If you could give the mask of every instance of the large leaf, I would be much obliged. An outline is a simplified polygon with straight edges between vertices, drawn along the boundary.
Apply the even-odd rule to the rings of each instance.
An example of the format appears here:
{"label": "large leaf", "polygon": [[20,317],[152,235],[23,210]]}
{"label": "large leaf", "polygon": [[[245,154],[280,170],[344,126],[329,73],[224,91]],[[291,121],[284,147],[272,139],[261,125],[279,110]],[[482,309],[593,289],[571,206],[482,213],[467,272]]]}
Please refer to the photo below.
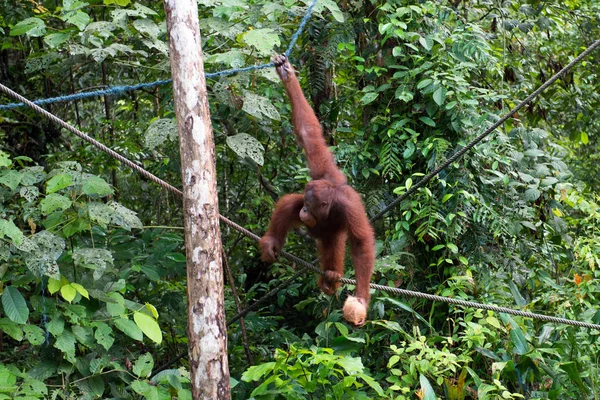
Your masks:
{"label": "large leaf", "polygon": [[7,318],[0,318],[0,331],[6,334],[13,339],[20,342],[23,338],[23,332],[22,327],[14,322]]}
{"label": "large leaf", "polygon": [[38,18],[32,17],[23,20],[18,23],[11,28],[10,32],[10,36],[17,36],[25,34],[28,36],[34,37],[43,36],[46,30],[46,26],[43,20]]}
{"label": "large leaf", "polygon": [[155,319],[144,313],[140,312],[134,312],[134,320],[136,324],[142,331],[147,337],[158,344],[162,343],[162,333],[158,324]]}
{"label": "large leaf", "polygon": [[97,176],[93,175],[85,175],[82,187],[82,192],[88,196],[97,198],[111,195],[115,192],[110,185],[103,179]]}
{"label": "large leaf", "polygon": [[14,190],[18,187],[20,183],[22,178],[22,174],[18,171],[14,170],[5,170],[0,172],[0,184],[8,187],[13,190]]}
{"label": "large leaf", "polygon": [[529,344],[522,330],[518,327],[511,327],[509,334],[510,334],[511,341],[513,344],[513,352],[516,354],[522,355],[526,354],[529,350]]}
{"label": "large leaf", "polygon": [[48,194],[56,192],[60,190],[68,187],[73,184],[73,176],[68,173],[62,173],[54,176],[46,182],[46,193]]}
{"label": "large leaf", "polygon": [[320,0],[315,4],[314,12],[322,12],[322,9],[325,8],[329,10],[334,18],[338,22],[344,22],[344,16],[337,3],[333,0]]}
{"label": "large leaf", "polygon": [[77,290],[70,284],[68,284],[61,287],[60,292],[61,295],[66,301],[71,302],[75,299],[77,292]]}
{"label": "large leaf", "polygon": [[446,96],[447,91],[445,87],[440,87],[434,92],[433,97],[434,101],[440,106],[445,102]]}
{"label": "large leaf", "polygon": [[45,332],[40,327],[33,325],[23,325],[23,331],[25,336],[30,343],[35,346],[41,345],[45,340]]}
{"label": "large leaf", "polygon": [[279,121],[280,120],[280,116],[277,110],[273,105],[270,100],[266,98],[249,91],[244,91],[243,107],[243,111],[261,120],[265,116],[271,119]]}
{"label": "large leaf", "polygon": [[234,136],[228,136],[226,140],[228,145],[239,157],[243,158],[247,157],[262,167],[264,162],[263,154],[264,152],[264,148],[258,140],[251,136],[245,133],[240,133]]}
{"label": "large leaf", "polygon": [[247,369],[242,375],[242,380],[246,382],[258,381],[264,376],[272,372],[276,364],[275,362],[268,362],[256,366],[252,366]]}
{"label": "large leaf", "polygon": [[52,193],[45,197],[40,203],[41,210],[42,214],[46,216],[58,210],[62,211],[67,209],[72,206],[72,201],[68,198],[62,195],[56,193]]}
{"label": "large leaf", "polygon": [[6,236],[10,238],[17,246],[22,244],[24,239],[24,235],[14,223],[10,220],[0,219],[0,240]]}
{"label": "large leaf", "polygon": [[152,355],[149,353],[145,353],[138,358],[134,364],[133,369],[133,373],[142,378],[147,378],[151,373],[154,366],[154,361]]}
{"label": "large leaf", "polygon": [[18,289],[12,286],[7,286],[4,290],[2,297],[2,303],[4,311],[10,320],[16,323],[21,324],[26,324],[29,314],[29,310],[27,306],[26,302],[24,298],[21,294]]}
{"label": "large leaf", "polygon": [[112,207],[114,213],[111,216],[111,222],[127,230],[131,230],[132,228],[136,228],[140,229],[143,227],[142,223],[138,217],[137,217],[136,213],[119,204],[115,202],[110,202],[108,206]]}
{"label": "large leaf", "polygon": [[45,230],[36,234],[29,238],[25,238],[22,244],[17,247],[23,252],[23,256],[26,265],[34,275],[38,276],[42,275],[46,275],[56,279],[60,279],[60,274],[56,261],[63,251],[65,247],[65,243],[63,239]]}
{"label": "large leaf", "polygon": [[97,281],[101,278],[108,267],[113,265],[113,259],[112,254],[109,250],[100,248],[78,248],[73,251],[73,260],[75,265],[94,270],[93,276]]}
{"label": "large leaf", "polygon": [[262,28],[248,31],[243,36],[243,41],[257,50],[260,55],[265,56],[270,56],[276,46],[278,46],[281,44],[279,36],[273,29],[269,28]]}
{"label": "large leaf", "polygon": [[96,329],[94,336],[98,344],[102,345],[107,351],[111,348],[115,340],[113,336],[113,331],[111,327],[107,324],[103,322],[94,322]]}
{"label": "large leaf", "polygon": [[420,399],[425,400],[435,400],[438,398],[437,397],[434,390],[429,381],[423,374],[420,374],[419,380],[420,382],[421,388],[420,390],[421,394]]}
{"label": "large leaf", "polygon": [[124,333],[130,337],[138,341],[143,341],[143,334],[139,327],[132,321],[126,318],[119,318],[114,321],[116,327]]}
{"label": "large leaf", "polygon": [[65,355],[68,360],[74,363],[75,361],[75,350],[76,338],[70,330],[64,330],[61,334],[57,336],[54,345],[54,347],[62,351]]}

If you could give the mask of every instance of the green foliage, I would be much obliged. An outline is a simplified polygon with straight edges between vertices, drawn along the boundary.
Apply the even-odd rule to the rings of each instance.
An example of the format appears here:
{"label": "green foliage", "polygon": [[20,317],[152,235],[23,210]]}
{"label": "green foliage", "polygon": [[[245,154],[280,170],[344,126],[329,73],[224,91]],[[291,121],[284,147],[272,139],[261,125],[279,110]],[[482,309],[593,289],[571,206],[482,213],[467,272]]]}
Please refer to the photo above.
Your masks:
{"label": "green foliage", "polygon": [[[0,356],[0,398],[191,398],[187,360],[171,366],[172,358],[187,351],[186,291],[181,202],[100,152],[22,108],[0,114]],[[339,2],[320,0],[291,57],[338,163],[361,194],[370,215],[380,211],[553,75],[600,34],[600,6],[593,1],[541,2]],[[375,224],[378,257],[373,281],[383,284],[599,323],[598,302],[600,270],[598,143],[598,65],[591,56],[457,161]],[[319,293],[311,275],[281,289],[271,301],[245,318],[245,337],[238,322],[228,328],[233,398],[434,398],[461,399],[598,397],[599,377],[597,332],[412,299],[393,298],[382,292],[373,292],[368,325],[356,331],[344,324],[339,310],[349,288],[333,299]],[[160,2],[122,0],[39,2],[17,0],[0,6],[1,80],[32,99],[169,78],[170,71],[164,11]],[[219,212],[259,234],[265,230],[277,197],[301,190],[310,175],[293,136],[288,102],[273,68],[208,80],[219,188]],[[164,179],[176,185],[181,179],[171,88],[167,85],[110,97],[48,105],[50,110]],[[307,7],[306,1],[202,1],[198,3],[206,71],[266,63],[272,54],[285,50]],[[296,271],[283,261],[267,268],[254,245],[222,225],[224,249],[235,278],[226,285],[225,305],[228,318],[237,312],[232,287],[234,283],[243,305],[251,304]],[[301,235],[291,233],[285,249],[306,259],[314,259],[315,247]]]}

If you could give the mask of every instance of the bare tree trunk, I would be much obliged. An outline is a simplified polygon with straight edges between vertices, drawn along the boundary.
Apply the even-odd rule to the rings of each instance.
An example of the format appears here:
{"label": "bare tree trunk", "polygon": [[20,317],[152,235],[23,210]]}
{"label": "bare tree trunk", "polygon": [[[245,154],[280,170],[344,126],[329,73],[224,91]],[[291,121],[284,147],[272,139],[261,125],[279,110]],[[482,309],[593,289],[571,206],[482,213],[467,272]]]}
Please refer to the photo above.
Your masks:
{"label": "bare tree trunk", "polygon": [[185,237],[186,241],[188,300],[188,332],[192,395],[194,399],[230,399],[230,388],[227,352],[227,337],[224,307],[223,280],[221,255],[222,247],[219,229],[215,158],[212,128],[210,119],[203,65],[196,0],[164,0],[168,30],[176,116],[180,141],[184,202]]}

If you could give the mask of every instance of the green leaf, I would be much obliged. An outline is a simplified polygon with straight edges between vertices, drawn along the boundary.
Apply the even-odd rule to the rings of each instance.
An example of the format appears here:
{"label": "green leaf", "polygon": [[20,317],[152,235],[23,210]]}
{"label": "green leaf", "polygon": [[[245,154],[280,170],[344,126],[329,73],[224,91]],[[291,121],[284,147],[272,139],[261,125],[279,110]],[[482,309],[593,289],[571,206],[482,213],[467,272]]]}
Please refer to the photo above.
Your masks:
{"label": "green leaf", "polygon": [[71,285],[73,284],[69,284],[62,286],[60,290],[61,295],[66,301],[71,302],[73,301],[76,296],[77,292],[77,290]]}
{"label": "green leaf", "polygon": [[126,318],[119,318],[114,321],[116,327],[128,336],[135,340],[139,341],[143,341],[143,333],[134,322]]}
{"label": "green leaf", "polygon": [[60,280],[52,278],[49,278],[47,288],[48,286],[49,293],[53,295],[54,293],[58,292],[63,285],[68,284],[68,281],[63,276]]}
{"label": "green leaf", "polygon": [[558,183],[558,179],[554,177],[547,177],[543,179],[542,179],[540,183],[541,186],[544,187],[551,186],[557,183]]}
{"label": "green leaf", "polygon": [[162,343],[162,333],[158,324],[153,318],[148,315],[144,313],[138,312],[134,312],[134,320],[136,324],[142,331],[147,337],[158,344]]}
{"label": "green leaf", "polygon": [[82,188],[82,192],[87,195],[91,197],[103,197],[114,194],[114,192],[111,186],[103,179],[97,176],[91,175],[86,177],[83,183]]}
{"label": "green leaf", "polygon": [[[2,365],[0,365],[0,393],[8,393],[15,392],[17,388],[16,385],[17,376],[12,373],[9,369]],[[9,396],[1,398],[10,399],[15,397],[7,397]]]}
{"label": "green leaf", "polygon": [[384,391],[381,386],[375,379],[370,376],[363,373],[358,373],[357,375],[369,385],[372,389],[376,391],[378,395],[382,397],[385,395]]}
{"label": "green leaf", "polygon": [[429,78],[425,78],[427,79],[424,79],[417,84],[417,89],[422,89],[432,84],[433,82],[433,80]]}
{"label": "green leaf", "polygon": [[269,99],[249,91],[243,91],[243,105],[242,110],[254,117],[260,120],[262,120],[264,116],[270,119],[279,121],[281,119],[280,115],[277,110]]}
{"label": "green leaf", "polygon": [[360,357],[353,357],[345,356],[337,360],[337,363],[350,375],[363,372],[364,368],[362,361]]}
{"label": "green leaf", "polygon": [[44,41],[49,47],[50,48],[56,48],[60,46],[62,44],[68,41],[71,37],[72,36],[68,33],[54,33],[47,35],[44,37]]}
{"label": "green leaf", "polygon": [[130,4],[131,2],[131,0],[103,0],[104,4],[107,5],[115,4],[119,6],[124,7]]}
{"label": "green leaf", "polygon": [[[16,341],[21,341],[23,338],[23,332],[21,327],[14,322],[7,318],[0,318],[0,331],[6,334]],[[0,387],[2,386],[0,383]],[[0,391],[1,393],[1,388]]]}
{"label": "green leaf", "polygon": [[7,167],[12,165],[12,161],[10,158],[9,154],[5,152],[0,150],[0,167]]}
{"label": "green leaf", "polygon": [[133,27],[139,32],[152,39],[157,39],[161,32],[159,27],[153,20],[148,18],[142,19],[137,19],[133,21]]}
{"label": "green leaf", "polygon": [[242,39],[245,43],[255,48],[260,55],[265,56],[270,56],[275,47],[281,44],[279,36],[273,29],[269,28],[263,28],[251,30],[242,35]]}
{"label": "green leaf", "polygon": [[437,397],[428,379],[422,374],[420,374],[419,381],[420,381],[421,389],[422,400],[435,400],[438,398]]}
{"label": "green leaf", "polygon": [[366,105],[372,102],[378,97],[378,93],[374,92],[367,92],[360,100],[360,102],[364,105]]}
{"label": "green leaf", "polygon": [[408,141],[406,145],[407,146],[404,151],[403,154],[403,159],[408,159],[414,154],[416,150],[416,146],[412,141]]}
{"label": "green leaf", "polygon": [[127,208],[115,202],[110,202],[109,205],[113,209],[113,213],[111,216],[111,222],[127,230],[131,230],[133,228],[141,229],[143,227],[142,223],[135,213]]}
{"label": "green leaf", "polygon": [[228,136],[226,139],[227,144],[240,158],[244,159],[247,157],[262,167],[264,163],[264,146],[255,138],[245,133],[240,133],[233,136]]}
{"label": "green leaf", "polygon": [[8,187],[12,190],[14,190],[18,187],[20,183],[22,178],[22,174],[18,171],[14,170],[5,170],[0,172],[0,183]]}
{"label": "green leaf", "polygon": [[513,350],[514,354],[522,355],[526,354],[529,350],[529,344],[522,330],[518,326],[516,327],[512,326],[509,333],[514,347]]}
{"label": "green leaf", "polygon": [[126,309],[124,305],[124,300],[122,296],[118,293],[109,293],[108,296],[116,300],[116,303],[108,302],[106,303],[107,311],[112,317],[122,316],[126,314]]}
{"label": "green leaf", "polygon": [[24,298],[17,288],[9,286],[4,289],[2,297],[2,303],[5,313],[10,320],[18,324],[26,324],[29,314],[29,310]]}
{"label": "green leaf", "polygon": [[143,396],[148,400],[157,400],[159,399],[158,395],[158,391],[157,387],[153,386],[146,382],[137,380],[132,382],[131,387],[135,392]]}
{"label": "green leaf", "polygon": [[434,101],[440,106],[443,104],[446,98],[447,91],[445,87],[440,87],[434,92],[433,97]]}
{"label": "green leaf", "polygon": [[75,265],[94,270],[93,276],[95,280],[99,280],[104,274],[108,267],[113,265],[113,258],[112,254],[109,250],[100,248],[85,248],[79,247],[73,253],[73,260]]}
{"label": "green leaf", "polygon": [[47,398],[48,390],[45,384],[39,380],[33,379],[29,377],[26,377],[21,387],[20,392],[27,395],[23,398],[28,400],[34,398],[34,399],[43,398]]}
{"label": "green leaf", "polygon": [[76,341],[75,337],[70,330],[65,330],[61,335],[56,336],[56,340],[54,344],[54,347],[62,351],[65,355],[68,360],[73,363],[75,362],[75,345]]}
{"label": "green leaf", "polygon": [[106,228],[111,221],[111,219],[113,212],[113,208],[106,204],[97,202],[91,202],[87,204],[87,209],[90,220],[95,223],[105,228]]}
{"label": "green leaf", "polygon": [[52,318],[52,319],[48,324],[47,328],[50,333],[56,337],[60,335],[64,332],[64,328],[65,322],[63,318],[59,316]]}
{"label": "green leaf", "polygon": [[320,12],[323,8],[327,8],[331,13],[335,20],[340,23],[344,22],[344,18],[343,13],[340,9],[337,4],[334,0],[319,0],[315,7],[315,12]]}
{"label": "green leaf", "polygon": [[538,189],[534,188],[530,188],[526,190],[524,194],[524,199],[531,202],[535,201],[541,196],[541,192]]}
{"label": "green leaf", "polygon": [[140,267],[140,271],[146,275],[150,280],[155,281],[159,281],[160,279],[160,275],[157,269],[159,267],[147,265],[143,265]]}
{"label": "green leaf", "polygon": [[410,91],[406,90],[405,86],[401,86],[396,89],[394,96],[397,99],[401,100],[407,103],[413,100],[414,96],[414,93]]}
{"label": "green leaf", "polygon": [[75,12],[69,12],[63,17],[64,21],[72,24],[76,26],[82,32],[88,24],[89,24],[91,20],[90,16],[86,13],[79,10]]}
{"label": "green leaf", "polygon": [[420,117],[419,120],[429,126],[434,127],[436,126],[436,124],[431,118],[423,116],[424,117]]}
{"label": "green leaf", "polygon": [[152,355],[149,353],[145,353],[138,358],[134,364],[133,369],[134,374],[141,378],[147,378],[151,373],[154,366],[154,361]]}
{"label": "green leaf", "polygon": [[23,20],[18,23],[11,28],[10,32],[10,36],[17,36],[27,34],[27,36],[36,37],[44,35],[46,30],[46,26],[43,20],[35,17],[31,17]]}
{"label": "green leaf", "polygon": [[419,42],[425,49],[429,51],[432,49],[433,45],[433,40],[429,36],[425,38],[422,38],[424,37],[419,38]]}
{"label": "green leaf", "polygon": [[47,195],[44,199],[40,201],[40,204],[42,215],[47,216],[53,212],[58,210],[62,211],[67,209],[72,206],[72,201],[68,198],[62,195],[55,193]]}
{"label": "green leaf", "polygon": [[24,240],[24,235],[14,223],[10,220],[0,219],[0,240],[5,236],[9,237],[14,243],[14,244],[18,246],[22,244]]}
{"label": "green leaf", "polygon": [[275,362],[268,362],[256,366],[252,366],[247,369],[242,375],[242,380],[246,382],[258,381],[264,376],[272,372],[276,364]]}
{"label": "green leaf", "polygon": [[560,368],[565,371],[573,383],[575,383],[581,392],[587,394],[590,392],[586,384],[585,386],[582,380],[580,373],[580,369],[575,362],[568,362],[566,363],[560,364]]}
{"label": "green leaf", "polygon": [[115,340],[113,336],[113,331],[111,327],[107,324],[103,322],[94,322],[96,329],[94,336],[98,344],[104,347],[107,352],[112,346]]}
{"label": "green leaf", "polygon": [[587,133],[583,131],[582,130],[580,137],[581,142],[585,145],[587,145],[589,142],[589,138]]}
{"label": "green leaf", "polygon": [[66,173],[62,173],[54,176],[46,182],[46,193],[48,194],[56,192],[69,186],[73,184],[73,179],[72,175]]}
{"label": "green leaf", "polygon": [[45,340],[45,332],[40,327],[33,325],[23,325],[23,331],[25,334],[25,336],[30,343],[35,346],[41,345]]}
{"label": "green leaf", "polygon": [[78,342],[89,348],[93,346],[94,344],[92,327],[89,326],[73,325],[71,329],[76,338]]}
{"label": "green leaf", "polygon": [[80,294],[84,297],[88,299],[89,299],[89,295],[87,290],[81,285],[77,283],[71,283],[70,285]]}

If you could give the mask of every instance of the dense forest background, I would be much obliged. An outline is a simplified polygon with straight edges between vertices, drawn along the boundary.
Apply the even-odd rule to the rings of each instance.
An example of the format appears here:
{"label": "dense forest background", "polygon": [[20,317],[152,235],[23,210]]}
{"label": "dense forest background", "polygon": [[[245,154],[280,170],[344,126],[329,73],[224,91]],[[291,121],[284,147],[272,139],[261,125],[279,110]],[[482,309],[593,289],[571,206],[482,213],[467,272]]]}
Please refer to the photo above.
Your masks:
{"label": "dense forest background", "polygon": [[[0,109],[0,399],[190,399],[187,358],[185,264],[181,200],[26,108]],[[488,1],[320,0],[291,55],[305,92],[314,106],[340,167],[362,196],[371,217],[532,92],[600,36],[600,3],[590,0],[548,1]],[[600,324],[600,173],[600,53],[595,52],[475,148],[375,223],[378,261],[373,281],[382,284]],[[332,298],[319,293],[313,274],[305,274],[258,310],[227,327],[233,399],[391,399],[600,398],[600,332],[374,292],[366,326],[356,330],[345,323],[339,310],[351,288]],[[32,100],[170,78],[163,2],[122,0],[14,0],[0,2],[0,81]],[[207,79],[215,138],[221,213],[260,235],[265,231],[276,199],[285,193],[301,191],[308,178],[305,160],[292,135],[289,105],[273,68]],[[113,96],[49,104],[44,107],[177,187],[181,180],[171,85],[158,85]],[[309,4],[303,1],[198,0],[206,72],[262,64],[286,48]],[[237,313],[234,288],[243,308],[293,274],[298,267],[284,261],[270,266],[262,263],[255,243],[227,227],[222,227],[223,255],[234,279],[226,279],[225,299],[228,319]],[[285,249],[309,261],[315,258],[315,244],[300,231],[289,236]],[[0,105],[14,101],[1,95]]]}

